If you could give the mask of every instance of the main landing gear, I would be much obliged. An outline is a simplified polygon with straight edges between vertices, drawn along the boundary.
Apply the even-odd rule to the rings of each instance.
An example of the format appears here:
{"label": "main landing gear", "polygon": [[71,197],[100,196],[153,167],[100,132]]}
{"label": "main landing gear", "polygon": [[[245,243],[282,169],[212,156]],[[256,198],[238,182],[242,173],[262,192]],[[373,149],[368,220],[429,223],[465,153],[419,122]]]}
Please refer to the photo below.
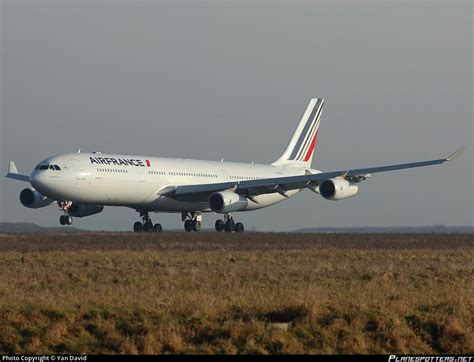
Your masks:
{"label": "main landing gear", "polygon": [[73,220],[72,216],[68,214],[69,210],[69,209],[72,205],[72,202],[68,201],[58,201],[57,203],[61,210],[62,212],[63,210],[64,214],[60,216],[60,224],[63,225],[72,225],[73,221]]}
{"label": "main landing gear", "polygon": [[134,232],[161,232],[162,228],[161,224],[158,223],[153,225],[153,223],[150,218],[148,212],[144,212],[140,211],[140,217],[142,217],[143,222],[139,222],[139,221],[135,222],[134,226],[133,227]]}
{"label": "main landing gear", "polygon": [[188,232],[194,231],[197,232],[201,230],[202,222],[202,214],[199,212],[183,212],[182,215],[182,221],[184,221],[184,229]]}
{"label": "main landing gear", "polygon": [[235,223],[235,222],[232,217],[231,214],[225,214],[224,216],[224,220],[220,219],[216,220],[215,227],[216,231],[221,232],[223,231],[228,232],[232,232],[234,231],[239,233],[244,231],[244,227],[243,223],[239,222]]}

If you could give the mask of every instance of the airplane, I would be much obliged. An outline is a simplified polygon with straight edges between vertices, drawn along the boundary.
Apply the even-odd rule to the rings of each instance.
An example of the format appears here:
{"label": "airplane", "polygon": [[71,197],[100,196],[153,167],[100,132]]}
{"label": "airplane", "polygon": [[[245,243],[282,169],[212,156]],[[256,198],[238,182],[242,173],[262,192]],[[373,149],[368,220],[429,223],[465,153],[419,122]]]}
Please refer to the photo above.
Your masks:
{"label": "airplane", "polygon": [[19,174],[14,162],[10,162],[7,178],[30,183],[31,187],[23,189],[18,197],[24,207],[36,209],[56,203],[61,210],[60,225],[71,225],[74,217],[82,218],[102,212],[105,206],[119,206],[132,208],[139,213],[141,220],[134,223],[133,232],[162,232],[161,223],[153,224],[149,216],[151,212],[181,213],[186,232],[201,230],[202,214],[212,212],[222,215],[215,223],[215,230],[221,232],[244,232],[244,223],[234,221],[232,213],[261,209],[283,201],[307,189],[319,194],[326,200],[338,201],[358,195],[358,184],[377,173],[441,164],[455,159],[464,151],[463,146],[447,158],[385,166],[324,172],[311,168],[312,161],[317,141],[324,99],[314,97],[309,103],[283,154],[271,165],[154,157],[80,152],[50,157],[40,162],[29,175]]}

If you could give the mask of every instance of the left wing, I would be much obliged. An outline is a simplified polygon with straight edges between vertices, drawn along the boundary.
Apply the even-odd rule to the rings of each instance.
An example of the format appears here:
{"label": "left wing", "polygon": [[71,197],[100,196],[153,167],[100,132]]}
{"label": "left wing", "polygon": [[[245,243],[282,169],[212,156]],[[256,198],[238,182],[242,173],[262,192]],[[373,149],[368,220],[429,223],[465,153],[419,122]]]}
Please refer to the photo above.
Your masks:
{"label": "left wing", "polygon": [[6,177],[9,178],[25,182],[29,182],[30,180],[28,175],[25,175],[19,174],[15,164],[13,161],[10,161],[9,167],[9,171]]}
{"label": "left wing", "polygon": [[348,181],[354,183],[360,182],[371,176],[371,174],[398,170],[422,167],[439,164],[456,159],[465,150],[464,145],[454,153],[446,158],[441,159],[417,162],[376,167],[326,172],[296,176],[280,177],[257,180],[239,181],[206,184],[188,185],[176,186],[167,190],[162,195],[178,199],[192,197],[192,198],[205,201],[212,193],[226,190],[230,190],[248,197],[256,196],[262,194],[277,192],[285,196],[286,191],[305,188],[316,188],[325,180],[337,177],[342,177]]}

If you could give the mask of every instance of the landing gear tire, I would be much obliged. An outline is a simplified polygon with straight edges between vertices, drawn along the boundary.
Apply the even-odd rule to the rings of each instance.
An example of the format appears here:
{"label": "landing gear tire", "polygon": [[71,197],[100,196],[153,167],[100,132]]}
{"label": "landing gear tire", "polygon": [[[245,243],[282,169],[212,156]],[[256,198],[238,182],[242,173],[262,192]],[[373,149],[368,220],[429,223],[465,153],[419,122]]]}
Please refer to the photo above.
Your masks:
{"label": "landing gear tire", "polygon": [[149,213],[146,211],[135,210],[140,213],[140,217],[141,217],[143,221],[139,223],[139,221],[135,222],[133,228],[134,232],[161,232],[162,228],[161,224],[155,224],[155,226],[149,216]]}
{"label": "landing gear tire", "polygon": [[193,231],[197,232],[201,230],[201,222],[196,220],[194,222],[193,220],[192,227]]}
{"label": "landing gear tire", "polygon": [[220,232],[224,231],[225,227],[225,223],[222,219],[218,219],[215,223],[215,227],[216,231]]}
{"label": "landing gear tire", "polygon": [[61,215],[60,218],[60,224],[63,225],[72,225],[73,221],[73,218],[69,215]]}
{"label": "landing gear tire", "polygon": [[193,211],[186,211],[182,212],[182,220],[184,223],[184,228],[186,232],[190,232],[192,231],[197,232],[201,230],[202,224],[202,216],[201,212]]}
{"label": "landing gear tire", "polygon": [[143,226],[143,230],[144,232],[148,232],[153,230],[153,222],[152,224],[151,220],[149,220],[145,222]]}
{"label": "landing gear tire", "polygon": [[143,230],[143,224],[140,222],[135,222],[134,225],[133,230],[134,228],[134,232],[142,232]]}
{"label": "landing gear tire", "polygon": [[235,224],[235,232],[239,233],[244,232],[244,227],[243,223],[239,222]]}
{"label": "landing gear tire", "polygon": [[225,225],[225,232],[231,232],[235,230],[235,223],[233,219],[231,218],[229,219],[228,219]]}
{"label": "landing gear tire", "polygon": [[193,229],[193,221],[191,220],[186,220],[184,223],[184,227],[186,231],[187,232],[191,232]]}

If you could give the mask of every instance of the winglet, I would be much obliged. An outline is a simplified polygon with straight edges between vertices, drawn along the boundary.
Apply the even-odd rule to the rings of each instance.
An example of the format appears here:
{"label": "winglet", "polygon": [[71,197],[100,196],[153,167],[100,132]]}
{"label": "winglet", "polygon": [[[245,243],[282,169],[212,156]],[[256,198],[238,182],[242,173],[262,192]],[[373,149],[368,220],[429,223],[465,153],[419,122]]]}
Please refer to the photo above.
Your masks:
{"label": "winglet", "polygon": [[457,159],[465,149],[465,146],[461,146],[456,152],[449,156],[444,160],[448,161],[451,161]]}
{"label": "winglet", "polygon": [[9,169],[8,173],[11,174],[18,174],[18,170],[14,162],[15,161],[10,161],[9,165]]}

